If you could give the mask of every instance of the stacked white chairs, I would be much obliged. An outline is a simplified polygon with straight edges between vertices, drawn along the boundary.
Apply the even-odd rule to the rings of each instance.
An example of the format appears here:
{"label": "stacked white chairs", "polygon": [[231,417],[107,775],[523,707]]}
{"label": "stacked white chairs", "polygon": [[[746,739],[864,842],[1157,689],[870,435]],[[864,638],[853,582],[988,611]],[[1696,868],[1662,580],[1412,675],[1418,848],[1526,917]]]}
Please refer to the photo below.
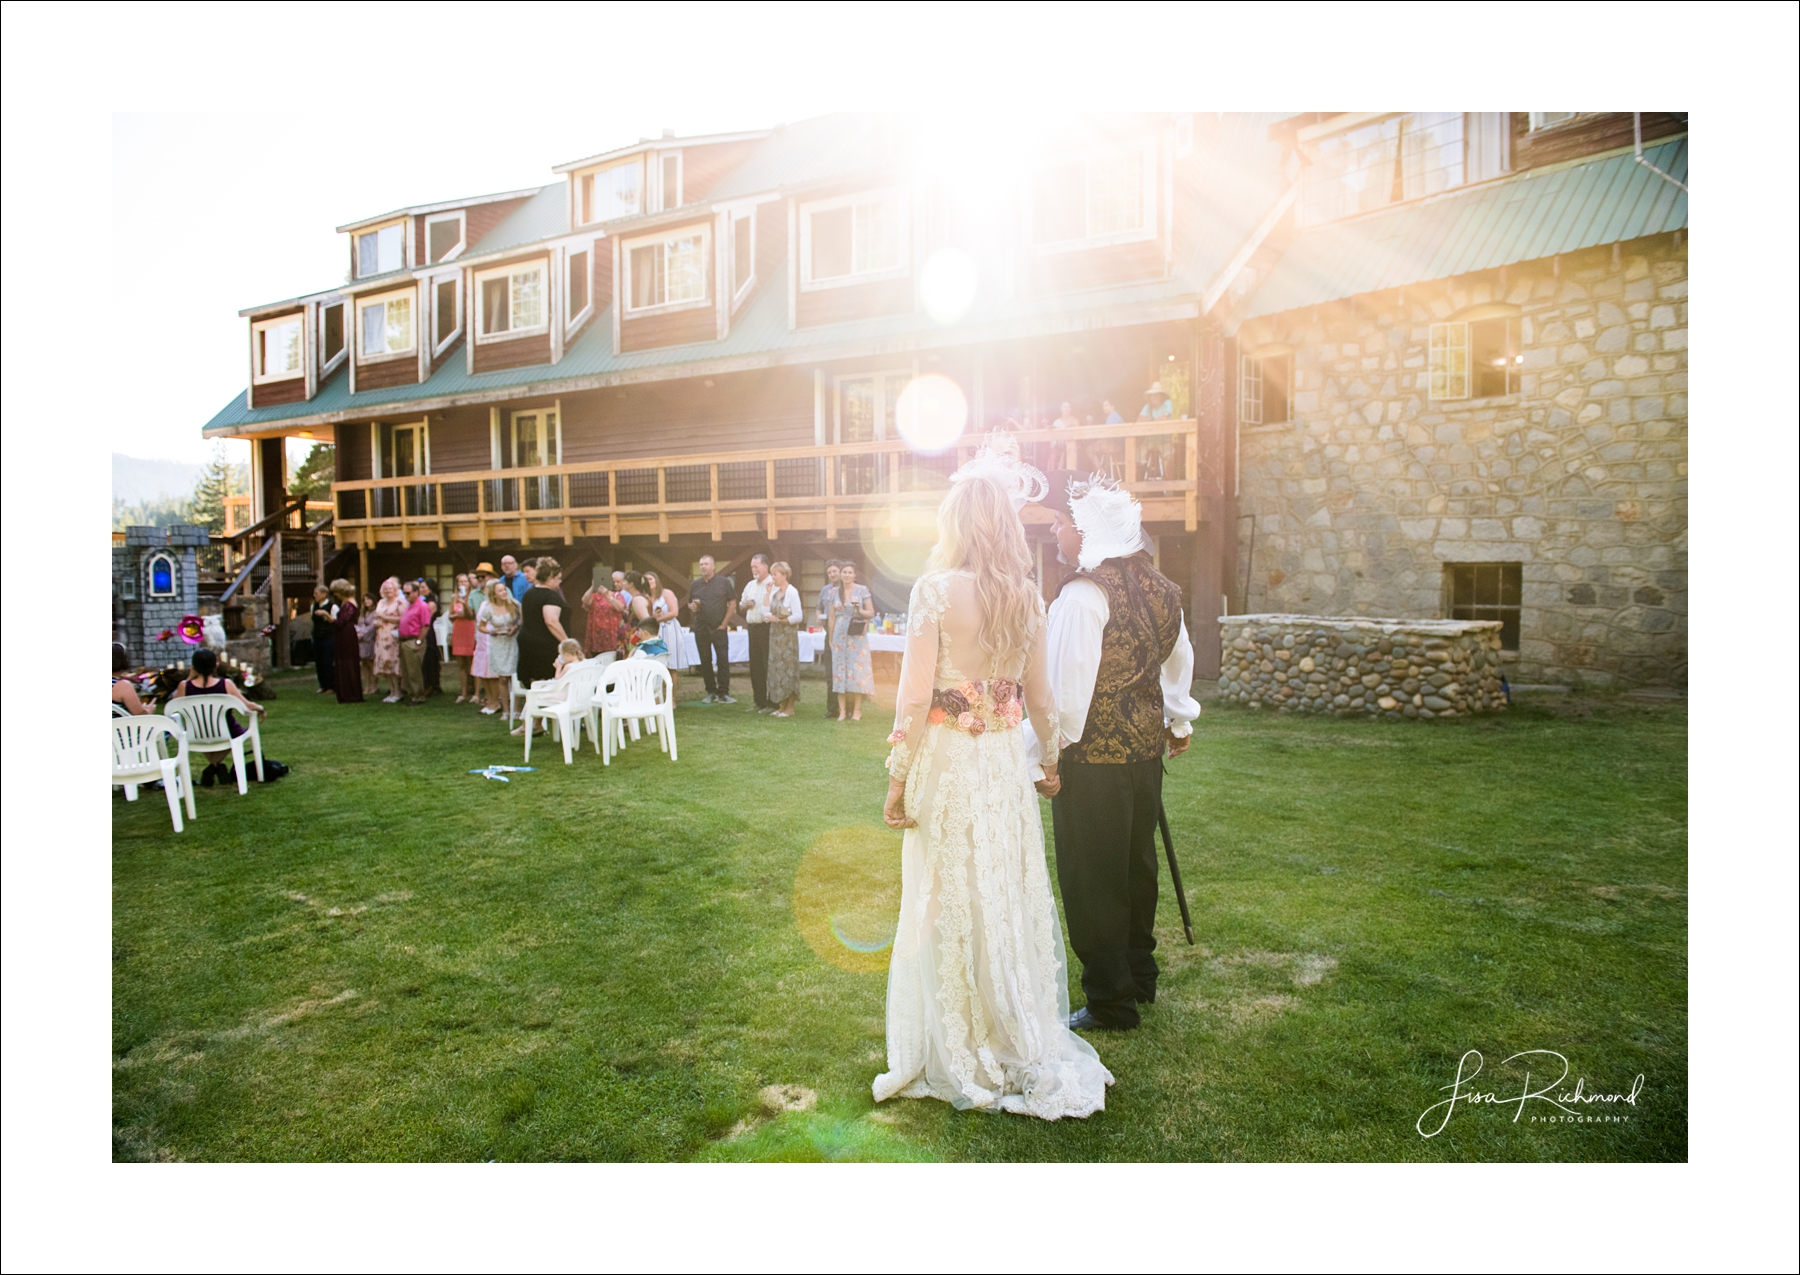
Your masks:
{"label": "stacked white chairs", "polygon": [[591,728],[591,706],[599,687],[601,668],[590,659],[577,665],[562,680],[535,683],[525,694],[525,706],[522,713],[525,762],[529,764],[534,727],[538,721],[548,722],[560,739],[566,764],[572,764],[574,752],[579,748],[581,732],[584,726]]}
{"label": "stacked white chairs", "polygon": [[678,759],[674,721],[673,682],[668,669],[656,660],[627,659],[613,663],[604,670],[597,705],[599,712],[599,739],[603,763],[609,765],[615,744],[623,747],[625,727],[629,724],[635,737],[639,722],[657,735],[660,747],[673,761]]}
{"label": "stacked white chairs", "polygon": [[[138,785],[161,779],[175,832],[184,831],[182,804],[185,798],[188,819],[195,817],[193,786],[189,762],[189,742],[180,723],[170,717],[158,715],[129,715],[111,720],[113,784],[123,786],[127,801],[136,801]],[[164,750],[168,740],[174,740],[175,756],[166,756]]]}
{"label": "stacked white chairs", "polygon": [[[181,724],[190,748],[201,753],[231,751],[240,796],[247,794],[246,744],[255,759],[259,778],[263,773],[263,759],[256,713],[248,711],[233,697],[224,694],[172,697],[165,706],[166,713]],[[245,734],[233,737],[230,730],[230,712],[235,709],[248,719]]]}

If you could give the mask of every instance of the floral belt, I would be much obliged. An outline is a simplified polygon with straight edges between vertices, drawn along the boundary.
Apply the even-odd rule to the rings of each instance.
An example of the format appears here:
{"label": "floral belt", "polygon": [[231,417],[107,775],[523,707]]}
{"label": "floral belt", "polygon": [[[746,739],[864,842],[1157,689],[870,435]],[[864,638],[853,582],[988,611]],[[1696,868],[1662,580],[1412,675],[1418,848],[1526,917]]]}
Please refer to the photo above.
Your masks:
{"label": "floral belt", "polygon": [[[984,681],[965,681],[955,686],[934,691],[927,721],[931,725],[942,725],[974,735],[980,735],[989,730],[1004,730],[1018,727],[1023,718],[1022,683],[1011,679],[989,679]],[[895,731],[887,742],[897,745],[905,741],[905,732]]]}

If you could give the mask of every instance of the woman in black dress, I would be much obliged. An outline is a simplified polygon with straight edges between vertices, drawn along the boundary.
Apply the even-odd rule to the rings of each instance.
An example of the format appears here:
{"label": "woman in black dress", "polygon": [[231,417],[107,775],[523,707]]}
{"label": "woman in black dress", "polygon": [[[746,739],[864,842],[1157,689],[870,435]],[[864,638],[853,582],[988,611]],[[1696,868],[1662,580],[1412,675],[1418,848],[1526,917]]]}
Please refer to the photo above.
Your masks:
{"label": "woman in black dress", "polygon": [[355,590],[348,580],[336,579],[330,586],[330,591],[339,608],[333,622],[333,644],[336,698],[339,703],[361,703],[363,698],[359,642],[357,627],[361,614],[355,600]]}
{"label": "woman in black dress", "polygon": [[552,557],[539,558],[536,565],[536,582],[521,598],[523,621],[519,636],[517,677],[521,686],[528,687],[535,681],[554,678],[559,645],[568,636],[561,621],[566,602],[560,590],[563,569]]}

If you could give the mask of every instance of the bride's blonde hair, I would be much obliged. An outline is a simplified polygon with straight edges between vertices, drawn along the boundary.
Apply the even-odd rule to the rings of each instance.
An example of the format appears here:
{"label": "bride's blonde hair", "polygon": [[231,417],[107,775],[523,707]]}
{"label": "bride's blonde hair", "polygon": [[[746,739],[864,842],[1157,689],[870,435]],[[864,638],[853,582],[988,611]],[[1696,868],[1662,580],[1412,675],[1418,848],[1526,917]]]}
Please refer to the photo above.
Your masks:
{"label": "bride's blonde hair", "polygon": [[975,589],[983,614],[977,641],[995,673],[1012,667],[1025,657],[1037,627],[1041,601],[1032,578],[1032,561],[1023,526],[1004,486],[987,476],[971,476],[953,483],[937,513],[939,538],[926,564],[929,570],[965,570],[973,573]]}

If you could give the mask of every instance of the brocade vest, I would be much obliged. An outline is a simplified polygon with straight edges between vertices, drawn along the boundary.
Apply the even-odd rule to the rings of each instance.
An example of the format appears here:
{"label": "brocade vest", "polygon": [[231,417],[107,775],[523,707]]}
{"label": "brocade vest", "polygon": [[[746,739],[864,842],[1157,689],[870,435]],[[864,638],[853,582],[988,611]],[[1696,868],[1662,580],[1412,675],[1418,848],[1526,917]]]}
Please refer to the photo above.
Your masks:
{"label": "brocade vest", "polygon": [[1163,755],[1165,720],[1160,668],[1175,648],[1183,618],[1180,587],[1158,572],[1144,554],[1109,559],[1085,576],[1105,590],[1110,615],[1103,632],[1101,658],[1081,739],[1061,750],[1063,759],[1086,763],[1119,764],[1159,759]]}

